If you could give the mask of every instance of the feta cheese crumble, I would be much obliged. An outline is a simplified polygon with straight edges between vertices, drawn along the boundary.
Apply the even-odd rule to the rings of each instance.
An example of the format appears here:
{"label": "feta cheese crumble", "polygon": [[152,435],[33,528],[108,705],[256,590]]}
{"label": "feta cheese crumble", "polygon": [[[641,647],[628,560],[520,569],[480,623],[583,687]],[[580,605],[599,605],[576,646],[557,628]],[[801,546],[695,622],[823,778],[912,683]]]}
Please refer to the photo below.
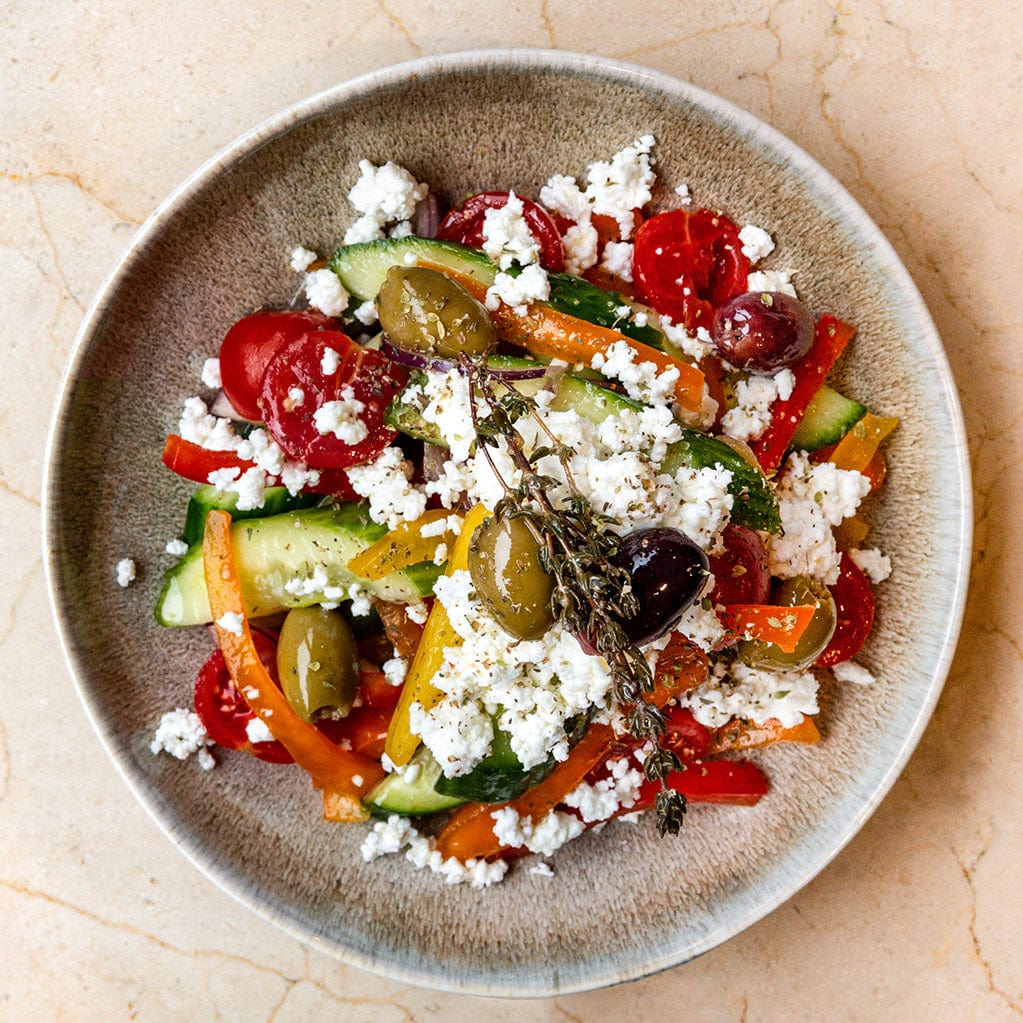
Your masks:
{"label": "feta cheese crumble", "polygon": [[153,755],[165,752],[182,761],[192,754],[196,754],[200,767],[204,770],[211,770],[217,764],[208,748],[215,744],[208,736],[197,713],[183,708],[177,708],[162,715],[149,748]]}
{"label": "feta cheese crumble", "polygon": [[673,366],[661,371],[653,362],[637,361],[637,351],[625,341],[618,341],[611,344],[605,353],[594,353],[590,367],[599,371],[607,378],[617,380],[623,384],[629,397],[652,405],[663,405],[672,403],[680,374],[679,368]]}
{"label": "feta cheese crumble", "polygon": [[130,558],[123,558],[116,563],[115,570],[117,584],[122,588],[126,588],[136,579],[137,569],[135,561]]}
{"label": "feta cheese crumble", "polygon": [[247,722],[245,731],[248,741],[254,744],[274,741],[274,736],[264,721],[258,717],[254,717]]}
{"label": "feta cheese crumble", "polygon": [[739,232],[739,237],[742,247],[741,252],[755,265],[768,256],[775,249],[775,244],[770,234],[762,228],[752,225],[746,225]]}
{"label": "feta cheese crumble", "polygon": [[890,557],[881,553],[878,549],[854,549],[849,550],[849,555],[854,564],[864,572],[873,584],[878,584],[888,579],[892,570],[892,563]]}
{"label": "feta cheese crumble", "polygon": [[291,251],[289,265],[292,270],[297,273],[305,273],[312,264],[318,260],[318,256],[314,251],[298,246]]}
{"label": "feta cheese crumble", "polygon": [[221,388],[222,384],[220,362],[219,358],[214,357],[205,359],[201,373],[201,379],[204,385],[209,388],[215,390]]}
{"label": "feta cheese crumble", "polygon": [[418,205],[428,194],[429,188],[425,183],[418,183],[408,171],[391,161],[377,167],[368,160],[359,161],[360,177],[348,194],[349,200],[360,216],[346,233],[344,240],[345,245],[384,238],[384,228],[394,224],[391,234],[396,238],[409,233],[411,220]]}
{"label": "feta cheese crumble", "polygon": [[368,500],[370,517],[375,522],[386,524],[392,530],[403,522],[413,521],[422,515],[426,507],[426,494],[410,482],[413,470],[411,463],[406,460],[400,448],[388,446],[372,462],[347,469],[349,480],[356,493]]}
{"label": "feta cheese crumble", "polygon": [[832,666],[832,672],[835,678],[840,682],[866,686],[874,684],[876,680],[873,674],[866,668],[851,661],[846,661]]}
{"label": "feta cheese crumble", "polygon": [[221,617],[216,620],[216,625],[225,631],[237,636],[243,635],[244,617],[242,614],[234,612],[225,612]]}
{"label": "feta cheese crumble", "polygon": [[540,244],[530,229],[524,215],[523,201],[512,191],[504,205],[487,209],[483,218],[482,231],[483,238],[482,247],[487,256],[503,270],[508,271],[515,263],[524,266],[539,262]]}
{"label": "feta cheese crumble", "polygon": [[313,424],[320,435],[331,434],[346,444],[354,446],[360,443],[368,437],[369,430],[361,417],[366,405],[354,396],[354,391],[350,385],[344,385],[339,391],[340,399],[323,403],[313,414]]}
{"label": "feta cheese crumble", "polygon": [[175,538],[166,543],[165,548],[165,552],[170,555],[176,557],[180,557],[187,553],[189,549],[189,545],[183,540]]}
{"label": "feta cheese crumble", "polygon": [[516,315],[525,315],[531,302],[544,301],[550,296],[550,286],[546,271],[536,262],[525,267],[516,275],[498,271],[493,285],[488,289],[485,298],[485,304],[488,310],[495,311],[502,303],[512,307]]}
{"label": "feta cheese crumble", "polygon": [[747,288],[748,292],[778,292],[786,294],[794,298],[798,297],[795,287],[791,282],[791,272],[783,270],[767,270],[765,271],[753,271],[748,275]]}
{"label": "feta cheese crumble", "polygon": [[306,274],[304,281],[305,294],[310,306],[328,316],[340,317],[348,306],[349,296],[336,274],[327,267]]}

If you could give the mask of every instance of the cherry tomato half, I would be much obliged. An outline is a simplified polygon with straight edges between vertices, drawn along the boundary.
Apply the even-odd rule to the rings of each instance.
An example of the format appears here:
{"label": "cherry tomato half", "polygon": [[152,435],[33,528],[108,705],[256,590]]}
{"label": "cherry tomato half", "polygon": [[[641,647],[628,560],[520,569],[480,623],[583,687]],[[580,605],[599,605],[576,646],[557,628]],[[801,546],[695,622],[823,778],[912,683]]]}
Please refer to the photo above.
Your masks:
{"label": "cherry tomato half", "polygon": [[337,327],[337,321],[315,311],[301,312],[284,310],[266,310],[249,315],[240,320],[229,329],[221,345],[219,356],[223,391],[234,408],[243,418],[258,420],[263,418],[258,402],[266,367],[276,352],[287,343],[314,330]]}
{"label": "cherry tomato half", "polygon": [[853,658],[860,650],[872,627],[875,608],[875,601],[869,580],[847,553],[842,553],[838,580],[829,589],[835,601],[837,617],[835,630],[830,641],[815,662],[818,666],[830,667]]}
{"label": "cherry tomato half", "polygon": [[[201,668],[197,676],[194,698],[195,710],[211,739],[219,745],[231,750],[244,750],[265,761],[281,764],[293,763],[293,757],[282,744],[276,741],[251,743],[246,732],[247,725],[256,718],[231,678],[221,651],[216,648]],[[261,660],[276,682],[276,644],[268,637],[253,629],[252,637]]]}
{"label": "cherry tomato half", "polygon": [[[260,406],[269,432],[285,451],[314,468],[342,469],[370,461],[391,442],[397,433],[383,423],[384,414],[392,397],[405,381],[407,373],[377,351],[362,348],[339,330],[319,330],[297,337],[275,353],[265,371]],[[364,406],[358,417],[368,430],[367,437],[351,445],[333,432],[321,433],[314,422],[314,413],[328,402],[340,401],[353,397]],[[328,350],[334,351],[327,363],[336,362],[337,369],[324,373],[324,357]]]}
{"label": "cherry tomato half", "polygon": [[730,219],[709,209],[687,210],[680,209],[659,214],[644,222],[636,236],[633,260],[633,273],[637,291],[655,310],[692,331],[701,325],[710,329],[714,309],[747,289],[749,261],[743,253],[736,226]]}
{"label": "cherry tomato half", "polygon": [[763,542],[755,531],[743,526],[731,523],[725,529],[722,536],[724,550],[721,554],[709,556],[710,570],[714,576],[714,586],[709,597],[714,605],[749,604],[754,605],[767,603],[770,590],[770,575],[767,552]]}
{"label": "cherry tomato half", "polygon": [[[509,192],[485,192],[471,196],[458,208],[451,210],[442,221],[437,234],[438,238],[480,248],[483,243],[483,226],[487,210],[500,208],[508,203]],[[528,199],[520,197],[523,207],[523,216],[532,234],[540,245],[540,262],[546,270],[559,272],[564,270],[564,254],[560,235],[550,215],[536,203]]]}

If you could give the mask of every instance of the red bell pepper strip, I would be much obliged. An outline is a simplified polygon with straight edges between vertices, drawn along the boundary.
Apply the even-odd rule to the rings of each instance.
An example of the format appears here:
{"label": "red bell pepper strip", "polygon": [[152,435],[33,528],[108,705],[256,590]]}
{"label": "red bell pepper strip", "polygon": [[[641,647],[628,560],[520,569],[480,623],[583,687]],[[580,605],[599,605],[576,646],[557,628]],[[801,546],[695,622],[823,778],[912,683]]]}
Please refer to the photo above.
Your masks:
{"label": "red bell pepper strip", "polygon": [[778,468],[812,399],[857,329],[830,315],[825,315],[818,322],[812,347],[804,358],[792,368],[796,382],[790,397],[772,405],[772,423],[761,437],[751,442],[750,446],[764,472],[770,475]]}
{"label": "red bell pepper strip", "polygon": [[[685,796],[687,801],[750,806],[755,805],[768,791],[767,779],[759,767],[748,761],[715,760],[707,761],[696,760],[686,764],[683,770],[669,774],[667,781],[669,787]],[[627,813],[651,808],[660,787],[660,782],[645,781],[641,786],[637,803],[621,811]]]}
{"label": "red bell pepper strip", "polygon": [[[236,571],[230,530],[231,516],[222,510],[211,510],[207,516],[203,541],[204,574],[219,644],[232,679],[252,711],[310,775],[315,787],[322,789],[333,820],[362,820],[369,816],[360,800],[385,774],[379,763],[339,747],[313,725],[306,722],[293,710],[259,658],[245,614],[241,585]],[[222,624],[228,615],[234,616],[240,627],[237,631]]]}
{"label": "red bell pepper strip", "polygon": [[725,605],[718,613],[718,617],[729,631],[740,638],[751,638],[774,644],[787,653],[793,652],[817,609],[817,605],[782,606],[764,605],[734,605]]}
{"label": "red bell pepper strip", "polygon": [[872,627],[875,608],[875,601],[870,583],[863,572],[852,560],[847,552],[843,552],[837,581],[829,589],[835,601],[837,618],[835,631],[827,646],[818,657],[815,663],[823,667],[830,667],[854,657],[859,651]]}

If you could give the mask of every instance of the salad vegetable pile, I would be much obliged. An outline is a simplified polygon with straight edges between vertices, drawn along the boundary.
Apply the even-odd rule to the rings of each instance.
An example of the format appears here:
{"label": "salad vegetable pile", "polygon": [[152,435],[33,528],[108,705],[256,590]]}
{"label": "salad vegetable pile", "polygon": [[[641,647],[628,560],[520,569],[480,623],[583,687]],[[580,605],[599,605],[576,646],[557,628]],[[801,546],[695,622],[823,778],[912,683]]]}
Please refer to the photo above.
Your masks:
{"label": "salad vegetable pile", "polygon": [[690,802],[754,805],[768,793],[767,775],[747,751],[779,742],[817,743],[820,681],[871,683],[871,672],[853,661],[873,626],[875,585],[891,572],[888,557],[864,546],[869,529],[860,505],[886,477],[882,444],[898,421],[876,415],[824,382],[855,328],[801,302],[785,270],[757,268],[775,249],[769,233],[693,203],[685,185],[676,188],[677,208],[653,214],[654,140],[646,135],[577,179],[555,174],[532,201],[511,192],[479,192],[442,215],[439,198],[401,166],[364,162],[348,198],[360,215],[328,261],[301,247],[290,258],[303,286],[291,308],[252,311],[232,326],[202,372],[208,395],[189,399],[162,456],[167,468],[196,484],[155,613],[162,626],[211,626],[217,642],[195,681],[194,706],[164,714],[151,748],[213,765],[213,746],[304,769],[321,795],[326,819],[373,822],[362,845],[365,860],[394,852],[455,882],[490,885],[527,852],[547,855],[594,825],[650,809],[661,835],[678,832]]}

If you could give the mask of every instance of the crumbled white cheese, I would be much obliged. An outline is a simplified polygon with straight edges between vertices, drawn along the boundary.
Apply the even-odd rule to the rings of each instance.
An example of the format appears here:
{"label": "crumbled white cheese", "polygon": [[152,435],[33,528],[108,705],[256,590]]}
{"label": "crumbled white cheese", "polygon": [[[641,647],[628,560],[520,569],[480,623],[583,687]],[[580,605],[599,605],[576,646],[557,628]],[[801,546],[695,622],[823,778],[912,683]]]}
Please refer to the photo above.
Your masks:
{"label": "crumbled white cheese", "polygon": [[183,708],[177,708],[162,715],[149,748],[154,755],[165,752],[180,760],[184,760],[192,754],[197,754],[197,759],[202,769],[209,770],[215,766],[215,760],[208,750],[214,743],[208,736],[197,713]]}
{"label": "crumbled white cheese", "polygon": [[748,292],[780,292],[795,298],[798,297],[795,287],[791,284],[791,272],[783,270],[768,270],[764,271],[753,271],[748,275],[747,288]]}
{"label": "crumbled white cheese", "polygon": [[378,316],[375,302],[371,299],[354,308],[353,315],[355,320],[365,326],[370,326],[377,322]]}
{"label": "crumbled white cheese", "polygon": [[361,416],[365,409],[365,404],[354,396],[354,392],[351,386],[346,384],[339,391],[339,399],[326,402],[313,413],[313,424],[320,435],[331,434],[339,440],[348,445],[357,445],[367,438],[369,431]]}
{"label": "crumbled white cheese", "polygon": [[546,877],[551,877],[555,876],[554,871],[550,865],[543,861],[541,861],[529,868],[529,873],[537,876]]}
{"label": "crumbled white cheese", "polygon": [[608,820],[621,808],[629,808],[637,802],[644,778],[641,772],[632,767],[626,757],[606,762],[609,775],[592,785],[583,782],[563,798],[564,805],[578,810],[584,823],[589,823]]}
{"label": "crumbled white cheese", "polygon": [[815,715],[819,709],[817,701],[818,681],[811,671],[779,672],[750,667],[736,660],[731,669],[731,677],[720,677],[713,673],[709,680],[679,697],[679,705],[691,709],[696,720],[710,728],[720,727],[734,718],[748,720],[760,725],[777,718],[785,728],[800,724],[804,715]]}
{"label": "crumbled white cheese", "polygon": [[776,489],[782,530],[769,538],[767,544],[771,574],[780,578],[790,578],[800,575],[811,575],[830,585],[837,581],[841,556],[836,547],[832,527],[855,514],[860,503],[870,490],[870,480],[859,472],[839,469],[830,462],[812,463],[804,452],[793,452],[786,461],[780,482]]}
{"label": "crumbled white cheese", "polygon": [[373,521],[387,525],[389,529],[394,529],[403,522],[413,521],[422,515],[426,507],[426,494],[410,483],[413,467],[404,457],[400,448],[388,447],[383,450],[374,461],[364,465],[350,467],[347,471],[349,480],[354,490],[369,501],[369,514]]}
{"label": "crumbled white cheese", "polygon": [[562,237],[562,242],[566,272],[580,276],[588,269],[597,263],[599,255],[598,249],[599,235],[588,219],[586,222],[574,224],[566,229]]}
{"label": "crumbled white cheese", "polygon": [[675,187],[674,192],[679,196],[683,207],[687,207],[691,205],[693,201],[689,185],[685,182],[684,182]]}
{"label": "crumbled white cheese", "polygon": [[875,585],[887,580],[891,574],[892,566],[890,557],[881,553],[880,549],[850,549],[849,555],[854,564],[862,570]]}
{"label": "crumbled white cheese", "polygon": [[402,685],[405,680],[408,668],[408,662],[403,658],[398,655],[385,661],[382,666],[383,673],[388,684],[395,687]]}
{"label": "crumbled white cheese", "polygon": [[274,741],[273,733],[262,719],[258,717],[253,717],[246,724],[246,737],[252,744]]}
{"label": "crumbled white cheese", "polygon": [[[382,227],[412,220],[419,203],[425,198],[429,191],[428,184],[418,183],[408,171],[391,161],[379,167],[364,159],[359,162],[360,178],[348,193],[348,197],[356,211],[363,216],[352,226],[358,228],[359,240],[372,240],[360,237],[370,231],[369,224],[374,224],[377,229],[376,237],[380,237]],[[352,244],[353,240],[346,234],[344,244]]]}
{"label": "crumbled white cheese", "polygon": [[530,817],[521,817],[510,805],[490,813],[495,822],[493,829],[495,835],[502,844],[510,848],[526,848],[531,852],[550,855],[565,844],[582,834],[585,829],[584,823],[575,815],[552,811],[535,824]]}
{"label": "crumbled white cheese", "polygon": [[448,533],[459,534],[464,521],[463,517],[457,514],[454,514],[426,523],[420,528],[420,536],[424,538],[430,538],[444,535]]}
{"label": "crumbled white cheese", "polygon": [[375,822],[372,829],[362,843],[361,852],[364,862],[370,862],[382,856],[405,852],[405,858],[416,867],[441,875],[448,884],[468,883],[474,888],[484,888],[501,881],[507,872],[508,862],[501,860],[490,863],[484,860],[471,859],[463,863],[453,857],[444,860],[433,837],[421,835],[407,818],[392,814],[385,820]]}
{"label": "crumbled white cheese", "polygon": [[174,538],[166,543],[165,548],[165,552],[170,555],[176,557],[180,557],[187,553],[189,549],[189,545],[184,541],[178,538]]}
{"label": "crumbled white cheese", "polygon": [[201,373],[201,380],[206,387],[216,390],[222,387],[222,382],[220,362],[219,358],[213,357],[205,359]]}
{"label": "crumbled white cheese", "polygon": [[310,265],[318,260],[318,255],[313,251],[298,245],[291,252],[289,265],[292,270],[297,273],[305,273],[308,269]]}
{"label": "crumbled white cheese", "polygon": [[596,162],[589,167],[587,177],[589,183],[586,194],[590,200],[592,212],[612,216],[618,221],[622,239],[631,239],[634,228],[633,211],[646,205],[652,199],[652,189],[656,179],[652,166],[655,161],[650,154],[656,141],[652,135],[645,135],[617,153],[607,162]]}
{"label": "crumbled white cheese", "polygon": [[770,234],[762,228],[752,225],[746,225],[739,232],[739,239],[742,245],[742,252],[752,264],[756,264],[768,256],[775,249],[775,244]]}
{"label": "crumbled white cheese", "polygon": [[339,317],[344,313],[349,301],[349,295],[334,272],[326,267],[306,274],[304,281],[305,294],[310,306],[328,316]]}
{"label": "crumbled white cheese", "polygon": [[135,561],[130,558],[123,558],[116,563],[115,570],[117,584],[122,588],[126,588],[136,579],[137,569]]}
{"label": "crumbled white cheese", "polygon": [[323,349],[321,357],[321,372],[326,377],[332,376],[339,370],[341,359],[337,350],[328,346]]}
{"label": "crumbled white cheese", "polygon": [[493,285],[487,290],[485,304],[489,311],[495,311],[502,303],[512,307],[516,314],[521,316],[526,314],[529,304],[536,301],[545,301],[550,295],[550,285],[546,271],[537,262],[525,267],[517,276],[498,271]]}
{"label": "crumbled white cheese", "polygon": [[245,620],[241,613],[233,612],[225,612],[221,617],[216,620],[216,625],[225,631],[240,637],[243,633],[243,628]]}
{"label": "crumbled white cheese", "polygon": [[425,624],[429,616],[429,610],[426,604],[421,603],[410,604],[406,605],[405,612],[407,619],[416,624]]}
{"label": "crumbled white cheese", "polygon": [[525,218],[523,201],[513,192],[509,192],[507,201],[501,206],[487,209],[484,215],[482,226],[482,247],[487,256],[503,270],[509,270],[515,263],[524,266],[539,262],[540,244],[531,231]]}
{"label": "crumbled white cheese", "polygon": [[874,684],[876,680],[873,674],[866,668],[851,661],[845,661],[833,666],[832,671],[836,679],[840,682],[866,686]]}
{"label": "crumbled white cheese", "polygon": [[607,378],[617,380],[623,384],[629,396],[636,400],[655,405],[671,404],[680,373],[679,368],[672,366],[660,372],[656,363],[641,361],[637,362],[637,351],[625,341],[611,343],[605,353],[595,353],[591,362],[591,368],[598,370]]}
{"label": "crumbled white cheese", "polygon": [[[703,601],[697,600],[686,611],[676,627],[676,631],[681,633],[707,652],[717,649],[729,633],[713,609],[705,606]],[[706,585],[708,589],[714,584],[710,576]]]}
{"label": "crumbled white cheese", "polygon": [[294,386],[288,389],[287,397],[283,403],[284,407],[287,411],[291,411],[304,405],[306,395],[304,389],[299,386]]}
{"label": "crumbled white cheese", "polygon": [[734,439],[747,441],[759,438],[772,423],[772,407],[777,400],[785,400],[791,395],[795,379],[790,369],[782,369],[773,375],[751,374],[744,379],[739,380],[735,388],[735,406],[727,411],[722,418],[721,425],[725,433]]}
{"label": "crumbled white cheese", "polygon": [[634,245],[629,242],[612,242],[605,244],[601,265],[605,270],[627,282],[633,282],[633,259]]}
{"label": "crumbled white cheese", "polygon": [[366,214],[357,218],[345,233],[343,242],[346,246],[374,241],[384,238],[384,232],[380,223],[375,216]]}
{"label": "crumbled white cheese", "polygon": [[[373,607],[371,597],[368,591],[359,582],[352,582],[347,589],[347,597],[351,601],[350,610],[353,617],[365,617],[371,614]],[[329,592],[325,592],[325,596],[330,596]]]}
{"label": "crumbled white cheese", "polygon": [[542,205],[552,212],[577,224],[588,223],[591,215],[590,201],[586,194],[580,189],[574,177],[556,174],[541,189],[539,198]]}

